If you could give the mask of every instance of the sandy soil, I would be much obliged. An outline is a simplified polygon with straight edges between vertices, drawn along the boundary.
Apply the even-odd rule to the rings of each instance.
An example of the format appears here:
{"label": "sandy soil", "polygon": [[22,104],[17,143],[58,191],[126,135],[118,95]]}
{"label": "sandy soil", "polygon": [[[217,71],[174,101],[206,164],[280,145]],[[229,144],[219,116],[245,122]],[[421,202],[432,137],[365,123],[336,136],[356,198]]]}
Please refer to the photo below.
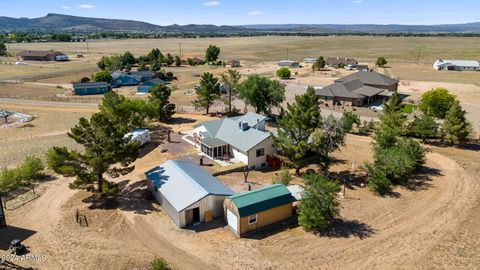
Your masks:
{"label": "sandy soil", "polygon": [[[47,256],[47,262],[18,262],[43,269],[127,269],[146,266],[154,256],[161,256],[179,269],[396,269],[429,269],[433,268],[472,269],[480,264],[480,251],[478,226],[480,217],[477,212],[480,194],[478,179],[474,175],[478,170],[478,152],[451,148],[434,149],[428,154],[425,172],[414,189],[396,188],[397,196],[384,198],[375,196],[365,189],[354,186],[347,189],[347,198],[342,200],[342,221],[335,225],[336,230],[325,236],[318,236],[304,231],[298,227],[285,228],[268,233],[260,233],[246,239],[238,239],[219,221],[199,227],[195,230],[178,230],[157,206],[143,200],[140,195],[144,184],[141,174],[145,169],[174,157],[170,154],[154,150],[136,162],[136,171],[119,180],[123,187],[128,183],[118,202],[118,207],[89,209],[88,194],[82,191],[73,191],[68,188],[69,179],[62,178],[44,184],[43,195],[26,207],[7,212],[8,222],[19,230],[29,230],[36,232],[25,241],[30,247],[32,254],[42,254]],[[356,160],[358,164],[369,159],[368,155],[358,153],[369,153],[370,141],[369,137],[349,136],[346,147],[335,156],[342,161],[333,170],[339,172],[349,169],[351,160]],[[77,208],[88,217],[89,227],[80,227],[74,220],[74,213]],[[458,157],[465,157],[456,162]]]}

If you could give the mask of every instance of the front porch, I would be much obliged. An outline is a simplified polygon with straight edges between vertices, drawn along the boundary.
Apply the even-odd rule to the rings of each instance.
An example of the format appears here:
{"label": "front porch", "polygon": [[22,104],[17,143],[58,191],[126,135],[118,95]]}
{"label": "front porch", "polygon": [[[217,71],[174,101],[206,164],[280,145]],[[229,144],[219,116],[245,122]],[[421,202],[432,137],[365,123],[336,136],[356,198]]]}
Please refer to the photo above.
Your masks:
{"label": "front porch", "polygon": [[224,167],[229,166],[242,162],[239,160],[234,158],[232,153],[231,146],[225,142],[219,139],[215,138],[208,137],[200,140],[199,145],[199,149],[203,154],[217,163]]}

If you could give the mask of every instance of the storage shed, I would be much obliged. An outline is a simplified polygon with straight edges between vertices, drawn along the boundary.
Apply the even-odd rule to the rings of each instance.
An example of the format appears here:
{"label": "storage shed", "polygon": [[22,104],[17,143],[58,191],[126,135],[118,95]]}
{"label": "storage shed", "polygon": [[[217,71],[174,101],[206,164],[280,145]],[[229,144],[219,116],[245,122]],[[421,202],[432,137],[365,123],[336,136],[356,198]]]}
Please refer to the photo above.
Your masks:
{"label": "storage shed", "polygon": [[178,227],[182,228],[188,226],[210,221],[223,216],[223,203],[226,197],[235,194],[229,188],[212,176],[199,166],[190,162],[174,160],[169,160],[161,165],[157,166],[145,173],[147,177],[147,184],[148,188],[167,214]]}
{"label": "storage shed", "polygon": [[230,229],[239,237],[246,233],[292,217],[292,203],[296,200],[285,186],[281,184],[277,184],[235,195],[229,197],[225,200],[224,205],[225,214],[224,217],[227,222]]}
{"label": "storage shed", "polygon": [[109,91],[109,87],[108,83],[104,82],[86,82],[84,83],[75,83],[73,84],[74,92],[75,95],[86,95],[103,94]]}
{"label": "storage shed", "polygon": [[149,93],[151,89],[157,85],[162,84],[166,85],[166,81],[156,78],[145,82],[139,86],[137,88],[137,92],[140,93]]}

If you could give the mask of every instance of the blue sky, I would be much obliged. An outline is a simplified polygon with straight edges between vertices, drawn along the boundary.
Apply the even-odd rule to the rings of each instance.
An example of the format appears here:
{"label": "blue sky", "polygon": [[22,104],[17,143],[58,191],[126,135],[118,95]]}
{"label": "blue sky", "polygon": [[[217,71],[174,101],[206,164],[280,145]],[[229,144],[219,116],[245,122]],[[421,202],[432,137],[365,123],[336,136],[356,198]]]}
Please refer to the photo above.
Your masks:
{"label": "blue sky", "polygon": [[127,0],[90,0],[80,1],[58,0],[9,0],[3,1],[0,16],[19,17],[41,17],[48,13],[58,13],[82,16],[126,19],[139,20],[161,25],[176,24],[226,24],[230,25],[251,24],[309,23],[319,24],[328,23],[348,24],[361,23],[384,24],[430,24],[476,22],[480,21],[480,0],[474,0],[211,0],[143,0],[137,1]]}

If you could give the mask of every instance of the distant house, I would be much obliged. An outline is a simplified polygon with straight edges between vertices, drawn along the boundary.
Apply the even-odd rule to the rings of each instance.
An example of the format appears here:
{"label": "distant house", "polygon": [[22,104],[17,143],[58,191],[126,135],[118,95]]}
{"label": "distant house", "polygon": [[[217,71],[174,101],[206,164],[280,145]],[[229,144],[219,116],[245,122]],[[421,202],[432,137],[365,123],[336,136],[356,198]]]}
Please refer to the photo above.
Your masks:
{"label": "distant house", "polygon": [[48,51],[42,51],[26,50],[17,54],[17,57],[20,57],[22,60],[27,61],[67,61],[70,59],[64,53],[57,51],[50,50]]}
{"label": "distant house", "polygon": [[352,59],[340,57],[330,57],[326,59],[326,65],[333,68],[341,68],[346,67],[355,68],[358,63],[355,59]]}
{"label": "distant house", "polygon": [[226,61],[226,66],[233,67],[240,67],[241,65],[240,61],[235,59],[230,60]]}
{"label": "distant house", "polygon": [[73,84],[74,92],[75,95],[86,95],[103,94],[109,91],[110,89],[108,83],[104,82],[86,82],[84,83],[75,83]]}
{"label": "distant house", "polygon": [[279,65],[277,66],[284,67],[299,68],[300,66],[299,62],[298,61],[286,60],[282,60],[277,63]]}
{"label": "distant house", "polygon": [[236,235],[240,237],[246,233],[289,218],[292,216],[292,203],[296,200],[285,186],[281,184],[277,184],[246,192],[230,196],[225,199],[224,204],[224,217],[229,227]]}
{"label": "distant house", "polygon": [[304,63],[315,63],[317,59],[315,58],[304,58]]}
{"label": "distant house", "polygon": [[215,218],[219,218],[223,216],[223,204],[225,197],[235,194],[228,187],[205,171],[204,169],[195,164],[186,161],[170,160],[162,164],[153,168],[145,173],[147,178],[147,186],[149,190],[171,220],[180,228],[204,222],[208,222]]}
{"label": "distant house", "polygon": [[124,86],[133,86],[138,85],[142,82],[142,77],[140,76],[132,75],[127,73],[116,71],[112,73],[112,80],[111,84],[113,88]]}
{"label": "distant house", "polygon": [[204,63],[204,59],[201,58],[196,56],[182,56],[181,59],[182,63],[187,64],[188,64],[190,58],[191,63],[195,65],[199,65],[203,63]]}
{"label": "distant house", "polygon": [[248,113],[242,116],[227,118],[200,123],[194,127],[194,139],[199,147],[201,152],[213,159],[227,159],[234,158],[242,162],[252,169],[266,167],[266,163],[267,156],[272,156],[274,152],[272,137],[270,133],[265,130],[265,123],[266,117],[255,113]]}
{"label": "distant house", "polygon": [[140,78],[141,83],[142,82],[145,82],[152,79],[154,75],[153,72],[149,71],[131,71],[126,74]]}
{"label": "distant house", "polygon": [[361,106],[370,104],[375,101],[387,99],[393,92],[397,90],[399,81],[379,73],[375,72],[359,71],[337,80],[336,80],[334,84],[316,90],[317,95],[326,102],[330,102],[337,105],[342,105]]}
{"label": "distant house", "polygon": [[480,69],[480,65],[478,61],[472,60],[436,60],[433,65],[433,68],[437,70],[461,71],[479,71]]}
{"label": "distant house", "polygon": [[165,86],[166,82],[165,81],[157,78],[153,79],[152,79],[143,83],[137,87],[137,92],[142,93],[149,93],[152,88],[160,84],[164,84]]}

